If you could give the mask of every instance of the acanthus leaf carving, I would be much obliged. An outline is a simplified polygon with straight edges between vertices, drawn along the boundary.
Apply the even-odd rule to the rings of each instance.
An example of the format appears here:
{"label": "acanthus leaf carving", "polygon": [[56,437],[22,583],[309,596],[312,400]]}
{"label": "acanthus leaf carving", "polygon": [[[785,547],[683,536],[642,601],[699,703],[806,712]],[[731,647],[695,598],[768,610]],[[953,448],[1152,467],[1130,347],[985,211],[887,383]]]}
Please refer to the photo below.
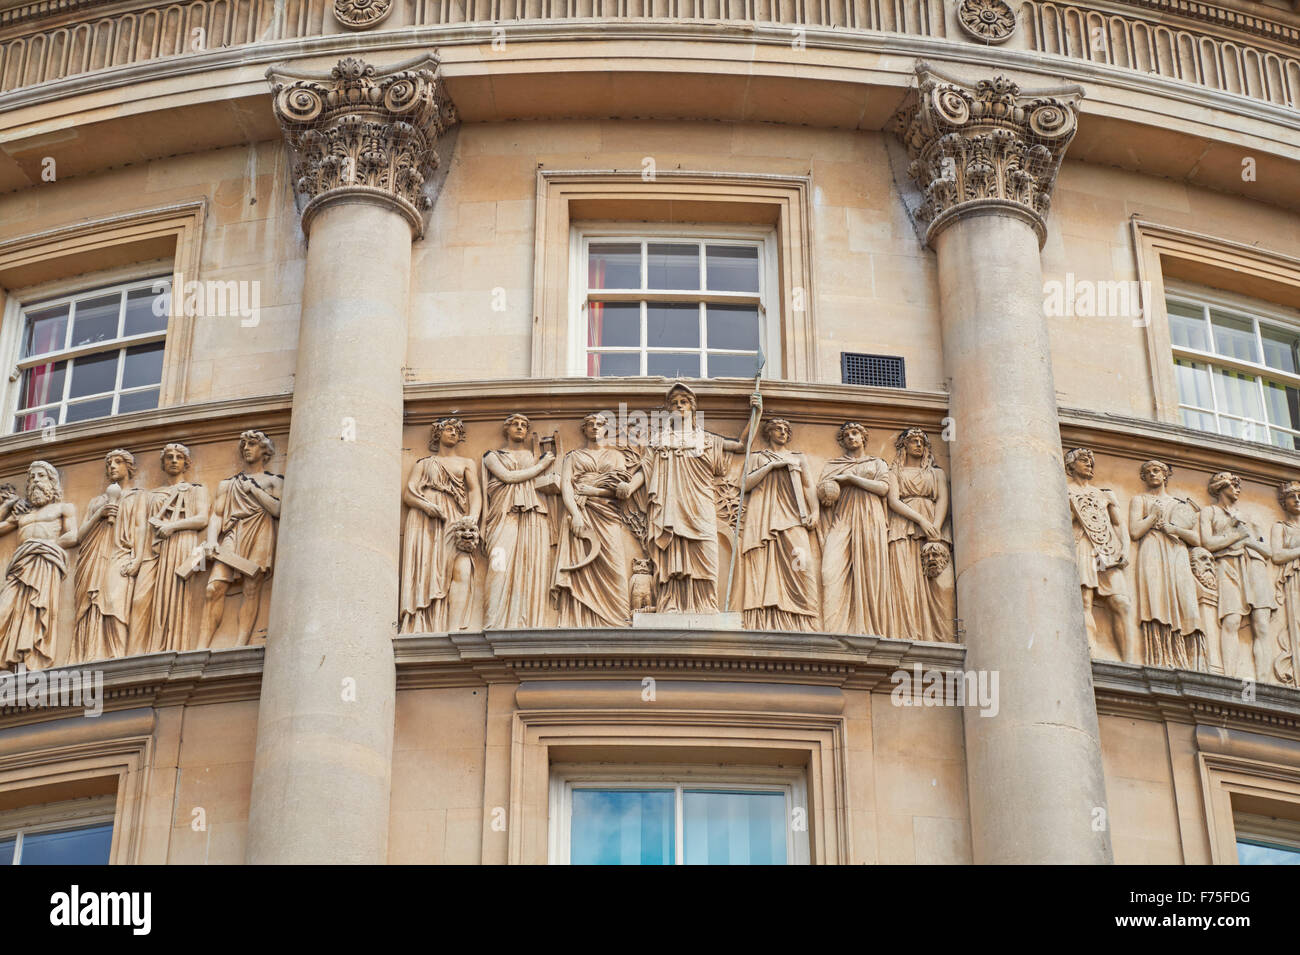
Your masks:
{"label": "acanthus leaf carving", "polygon": [[432,206],[425,187],[439,161],[435,148],[438,139],[457,119],[436,75],[437,60],[431,57],[385,74],[356,57],[345,57],[333,67],[328,77],[294,77],[271,74],[275,112],[293,156],[295,190],[303,202],[303,229],[309,229],[311,218],[322,204],[343,195],[368,194],[391,202],[408,220],[417,235],[423,233],[423,213]]}
{"label": "acanthus leaf carving", "polygon": [[1077,127],[1079,88],[1068,88],[1049,94],[1023,95],[1017,83],[1004,76],[980,80],[973,87],[942,77],[924,64],[918,66],[918,101],[898,115],[895,128],[910,156],[908,172],[923,196],[916,215],[927,224],[927,242],[932,243],[937,234],[957,217],[983,203],[996,203],[1021,213],[1045,241],[1045,220],[1057,170]]}

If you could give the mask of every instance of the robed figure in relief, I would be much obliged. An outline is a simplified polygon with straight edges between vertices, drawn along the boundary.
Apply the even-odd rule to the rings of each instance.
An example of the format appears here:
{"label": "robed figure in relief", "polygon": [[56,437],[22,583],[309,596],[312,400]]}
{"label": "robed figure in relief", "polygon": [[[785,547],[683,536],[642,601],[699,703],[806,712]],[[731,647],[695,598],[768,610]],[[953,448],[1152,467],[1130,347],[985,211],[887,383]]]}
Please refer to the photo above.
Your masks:
{"label": "robed figure in relief", "polygon": [[[945,474],[936,464],[928,435],[920,428],[907,428],[895,440],[895,457],[888,474],[889,485],[888,502],[890,511],[888,530],[889,562],[889,586],[888,591],[889,623],[887,636],[902,639],[953,642],[954,636],[952,589],[941,575],[946,570],[952,542],[946,528],[948,509],[948,486]],[[927,550],[925,544],[939,545]],[[947,553],[934,553],[940,547]]]}
{"label": "robed figure in relief", "polygon": [[136,580],[129,571],[137,556],[147,546],[146,519],[149,492],[132,485],[137,468],[134,456],[124,449],[114,449],[105,456],[106,491],[91,500],[77,533],[78,555],[74,577],[76,611],[69,662],[85,662],[124,656],[127,652],[132,601]]}
{"label": "robed figure in relief", "polygon": [[13,667],[23,663],[29,671],[53,665],[59,616],[59,586],[66,574],[67,558],[64,548],[75,544],[77,528],[74,506],[62,501],[62,488],[57,470],[48,462],[38,461],[29,465],[25,501],[10,493],[0,503],[0,535],[17,529],[20,541],[6,569],[3,588],[0,592],[0,665]]}
{"label": "robed figure in relief", "polygon": [[550,582],[549,567],[551,536],[547,507],[539,493],[538,478],[551,468],[556,456],[548,450],[538,458],[527,444],[532,425],[526,415],[511,414],[503,424],[506,445],[483,455],[484,519],[484,543],[488,556],[486,629],[530,629],[544,626]]}
{"label": "robed figure in relief", "polygon": [[885,635],[888,627],[887,594],[889,583],[888,513],[889,467],[885,461],[867,453],[868,428],[858,422],[845,422],[838,431],[837,440],[845,453],[825,463],[819,480],[822,604],[822,626],[826,632]]}
{"label": "robed figure in relief", "polygon": [[592,413],[583,418],[584,446],[565,454],[561,470],[561,489],[564,521],[560,531],[552,594],[555,601],[559,627],[624,627],[630,622],[629,558],[625,544],[627,526],[623,516],[626,503],[617,499],[617,486],[630,480],[639,458],[630,448],[620,447],[605,413]]}
{"label": "robed figure in relief", "polygon": [[1143,638],[1147,665],[1203,670],[1208,670],[1208,647],[1201,621],[1198,590],[1191,563],[1191,549],[1200,546],[1199,521],[1195,506],[1189,501],[1172,496],[1166,487],[1173,468],[1160,460],[1149,460],[1138,471],[1149,492],[1135,495],[1130,501],[1129,532],[1136,545],[1136,615]]}
{"label": "robed figure in relief", "polygon": [[744,486],[747,493],[741,534],[743,619],[746,630],[816,631],[819,611],[817,584],[809,530],[817,525],[819,508],[810,465],[804,453],[788,448],[793,432],[790,422],[783,418],[772,418],[763,423],[763,433],[770,447],[753,453]]}
{"label": "robed figure in relief", "polygon": [[161,451],[161,464],[166,482],[149,493],[147,517],[147,547],[131,568],[137,578],[129,640],[133,653],[192,650],[191,642],[197,642],[200,621],[196,612],[193,596],[196,566],[201,564],[195,553],[201,546],[210,516],[210,504],[207,490],[202,484],[188,482],[185,477],[193,464],[189,449],[180,443],[169,443]]}
{"label": "robed figure in relief", "polygon": [[[403,501],[407,506],[402,539],[399,631],[404,634],[445,632],[469,628],[467,615],[474,589],[472,554],[458,547],[459,535],[469,526],[476,532],[482,507],[477,462],[454,453],[457,446],[466,439],[466,428],[461,418],[449,417],[436,421],[431,430],[429,448],[434,454],[416,461],[403,492]],[[457,613],[451,613],[455,602]]]}
{"label": "robed figure in relief", "polygon": [[[748,423],[738,439],[729,439],[706,431],[697,423],[697,397],[688,386],[677,382],[667,393],[668,422],[653,433],[634,476],[618,486],[617,495],[624,500],[644,486],[647,493],[646,546],[655,568],[657,586],[656,611],[662,613],[714,614],[718,612],[718,482],[727,475],[730,453],[743,452],[750,427]],[[751,395],[751,407],[761,408],[761,397]]]}

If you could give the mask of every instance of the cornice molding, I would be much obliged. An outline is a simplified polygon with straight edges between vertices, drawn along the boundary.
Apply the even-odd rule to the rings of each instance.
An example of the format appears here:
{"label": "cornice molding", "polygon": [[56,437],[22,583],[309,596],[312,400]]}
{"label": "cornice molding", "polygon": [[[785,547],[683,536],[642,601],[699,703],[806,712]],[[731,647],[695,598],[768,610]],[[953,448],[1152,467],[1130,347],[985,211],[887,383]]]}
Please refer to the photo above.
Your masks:
{"label": "cornice molding", "polygon": [[[1260,5],[1260,13],[1225,5],[1188,0],[1112,0],[1108,4],[1093,1],[1085,5],[1100,12],[1111,10],[1127,12],[1131,9],[1151,11],[1154,20],[1170,15],[1232,31],[1268,38],[1289,45],[1300,45],[1300,14],[1288,16],[1287,12]],[[71,14],[106,7],[113,11],[160,9],[170,5],[149,0],[69,0],[0,0],[0,29],[28,24],[39,25],[44,21]],[[388,17],[384,15],[362,23],[351,23],[344,17],[338,17],[341,25],[356,29],[370,28]],[[522,21],[505,20],[473,22],[490,26],[505,21],[514,25]],[[607,22],[616,18],[557,18],[557,20],[589,19]],[[782,22],[780,27],[799,26],[810,27],[815,25]],[[337,9],[340,0],[330,0],[326,7]],[[668,21],[682,22],[682,18],[662,18]],[[739,20],[730,22],[745,23],[750,21]]]}
{"label": "cornice molding", "polygon": [[187,443],[196,444],[237,439],[244,429],[255,426],[274,434],[287,434],[292,395],[286,394],[188,403],[79,423],[58,426],[54,439],[43,440],[39,432],[26,432],[0,437],[0,475],[23,472],[32,458],[46,460],[58,467],[101,460],[106,449],[117,446],[142,447],[162,444],[184,433]]}
{"label": "cornice molding", "polygon": [[[1079,81],[1142,94],[1157,94],[1199,109],[1215,109],[1288,130],[1300,131],[1300,113],[1295,109],[1132,70],[1030,51],[980,46],[943,38],[840,30],[810,27],[805,30],[806,45],[820,49],[879,53],[900,64],[897,70],[899,93],[912,82],[911,58],[926,59],[953,69],[1026,73],[1052,81]],[[0,113],[85,94],[117,89],[151,81],[263,64],[288,64],[295,60],[351,53],[409,52],[491,44],[493,25],[486,23],[428,27],[270,41],[252,46],[231,47],[142,62],[73,76],[0,94]],[[750,23],[589,20],[563,20],[550,22],[522,22],[511,25],[511,43],[590,40],[594,35],[601,39],[631,41],[686,39],[790,48],[788,27]],[[454,78],[456,64],[444,60],[443,73]],[[502,69],[509,64],[508,57],[500,56]]]}
{"label": "cornice molding", "polygon": [[1203,724],[1300,740],[1300,690],[1267,683],[1250,684],[1253,699],[1245,699],[1243,681],[1215,674],[1143,666],[1105,661],[1093,661],[1093,680],[1099,714],[1187,724]]}
{"label": "cornice molding", "polygon": [[[621,402],[646,409],[659,407],[671,380],[657,377],[595,380],[575,377],[410,383],[405,388],[407,425],[426,425],[449,413],[471,420],[493,420],[526,404],[532,416],[567,415],[580,417],[595,408],[617,410]],[[947,414],[948,400],[946,393],[765,379],[761,385],[767,409],[778,409],[796,423],[839,424],[850,414],[870,427],[905,417],[913,423],[937,429]],[[747,418],[751,383],[691,379],[691,384],[700,396],[702,412],[710,416]]]}
{"label": "cornice molding", "polygon": [[[88,664],[37,671],[43,679],[76,671],[86,674],[102,673],[102,705],[104,714],[129,709],[256,700],[260,694],[263,647],[255,646],[213,651],[166,652],[95,662]],[[9,706],[0,707],[0,730],[82,714],[82,708]]]}
{"label": "cornice molding", "polygon": [[1196,430],[1153,420],[1074,408],[1059,408],[1059,421],[1064,446],[1088,446],[1094,451],[1139,462],[1165,454],[1187,467],[1198,467],[1211,472],[1228,469],[1245,478],[1256,480],[1272,486],[1283,480],[1295,479],[1300,470],[1300,452],[1290,451],[1274,446]]}
{"label": "cornice molding", "polygon": [[887,684],[893,672],[914,667],[945,672],[961,669],[966,649],[958,644],[927,643],[852,635],[608,629],[575,631],[551,629],[526,631],[485,631],[405,636],[394,639],[399,689],[515,683],[544,674],[640,678],[645,675],[769,682],[777,680],[871,690]]}

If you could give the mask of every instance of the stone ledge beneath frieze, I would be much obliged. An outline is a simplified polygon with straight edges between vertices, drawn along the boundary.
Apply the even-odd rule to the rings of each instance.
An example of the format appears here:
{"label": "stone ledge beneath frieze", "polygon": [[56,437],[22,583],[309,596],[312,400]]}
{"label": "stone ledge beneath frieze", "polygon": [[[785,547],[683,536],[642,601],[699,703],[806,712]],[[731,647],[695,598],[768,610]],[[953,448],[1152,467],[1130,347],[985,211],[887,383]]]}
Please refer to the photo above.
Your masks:
{"label": "stone ledge beneath frieze", "polygon": [[755,682],[783,681],[870,690],[888,684],[890,674],[919,665],[923,670],[950,671],[962,668],[966,649],[960,644],[930,643],[855,635],[669,630],[640,631],[614,628],[594,630],[531,630],[487,631],[402,636],[394,639],[399,690],[484,684],[573,675],[621,677],[671,675]]}
{"label": "stone ledge beneath frieze", "polygon": [[1213,725],[1300,740],[1300,689],[1258,682],[1249,686],[1254,699],[1243,699],[1246,688],[1242,681],[1217,674],[1143,666],[1107,661],[1093,661],[1093,680],[1099,715],[1121,716],[1155,721]]}
{"label": "stone ledge beneath frieze", "polygon": [[[253,646],[214,651],[165,652],[99,661],[77,666],[65,666],[30,672],[25,675],[28,687],[37,678],[45,688],[55,683],[65,684],[72,673],[79,672],[83,679],[102,679],[102,707],[104,713],[133,708],[205,704],[257,700],[260,694],[263,647]],[[0,706],[0,729],[64,718],[84,716],[84,706],[12,705]]]}

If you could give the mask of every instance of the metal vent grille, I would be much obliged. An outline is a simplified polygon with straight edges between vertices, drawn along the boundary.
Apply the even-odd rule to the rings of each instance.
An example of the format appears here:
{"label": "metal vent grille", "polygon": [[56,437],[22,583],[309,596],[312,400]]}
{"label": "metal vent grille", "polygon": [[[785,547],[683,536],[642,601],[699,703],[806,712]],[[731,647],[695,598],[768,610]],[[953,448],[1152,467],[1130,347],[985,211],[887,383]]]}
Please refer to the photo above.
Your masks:
{"label": "metal vent grille", "polygon": [[906,388],[905,366],[904,359],[900,356],[895,356],[841,352],[842,383],[881,387]]}

